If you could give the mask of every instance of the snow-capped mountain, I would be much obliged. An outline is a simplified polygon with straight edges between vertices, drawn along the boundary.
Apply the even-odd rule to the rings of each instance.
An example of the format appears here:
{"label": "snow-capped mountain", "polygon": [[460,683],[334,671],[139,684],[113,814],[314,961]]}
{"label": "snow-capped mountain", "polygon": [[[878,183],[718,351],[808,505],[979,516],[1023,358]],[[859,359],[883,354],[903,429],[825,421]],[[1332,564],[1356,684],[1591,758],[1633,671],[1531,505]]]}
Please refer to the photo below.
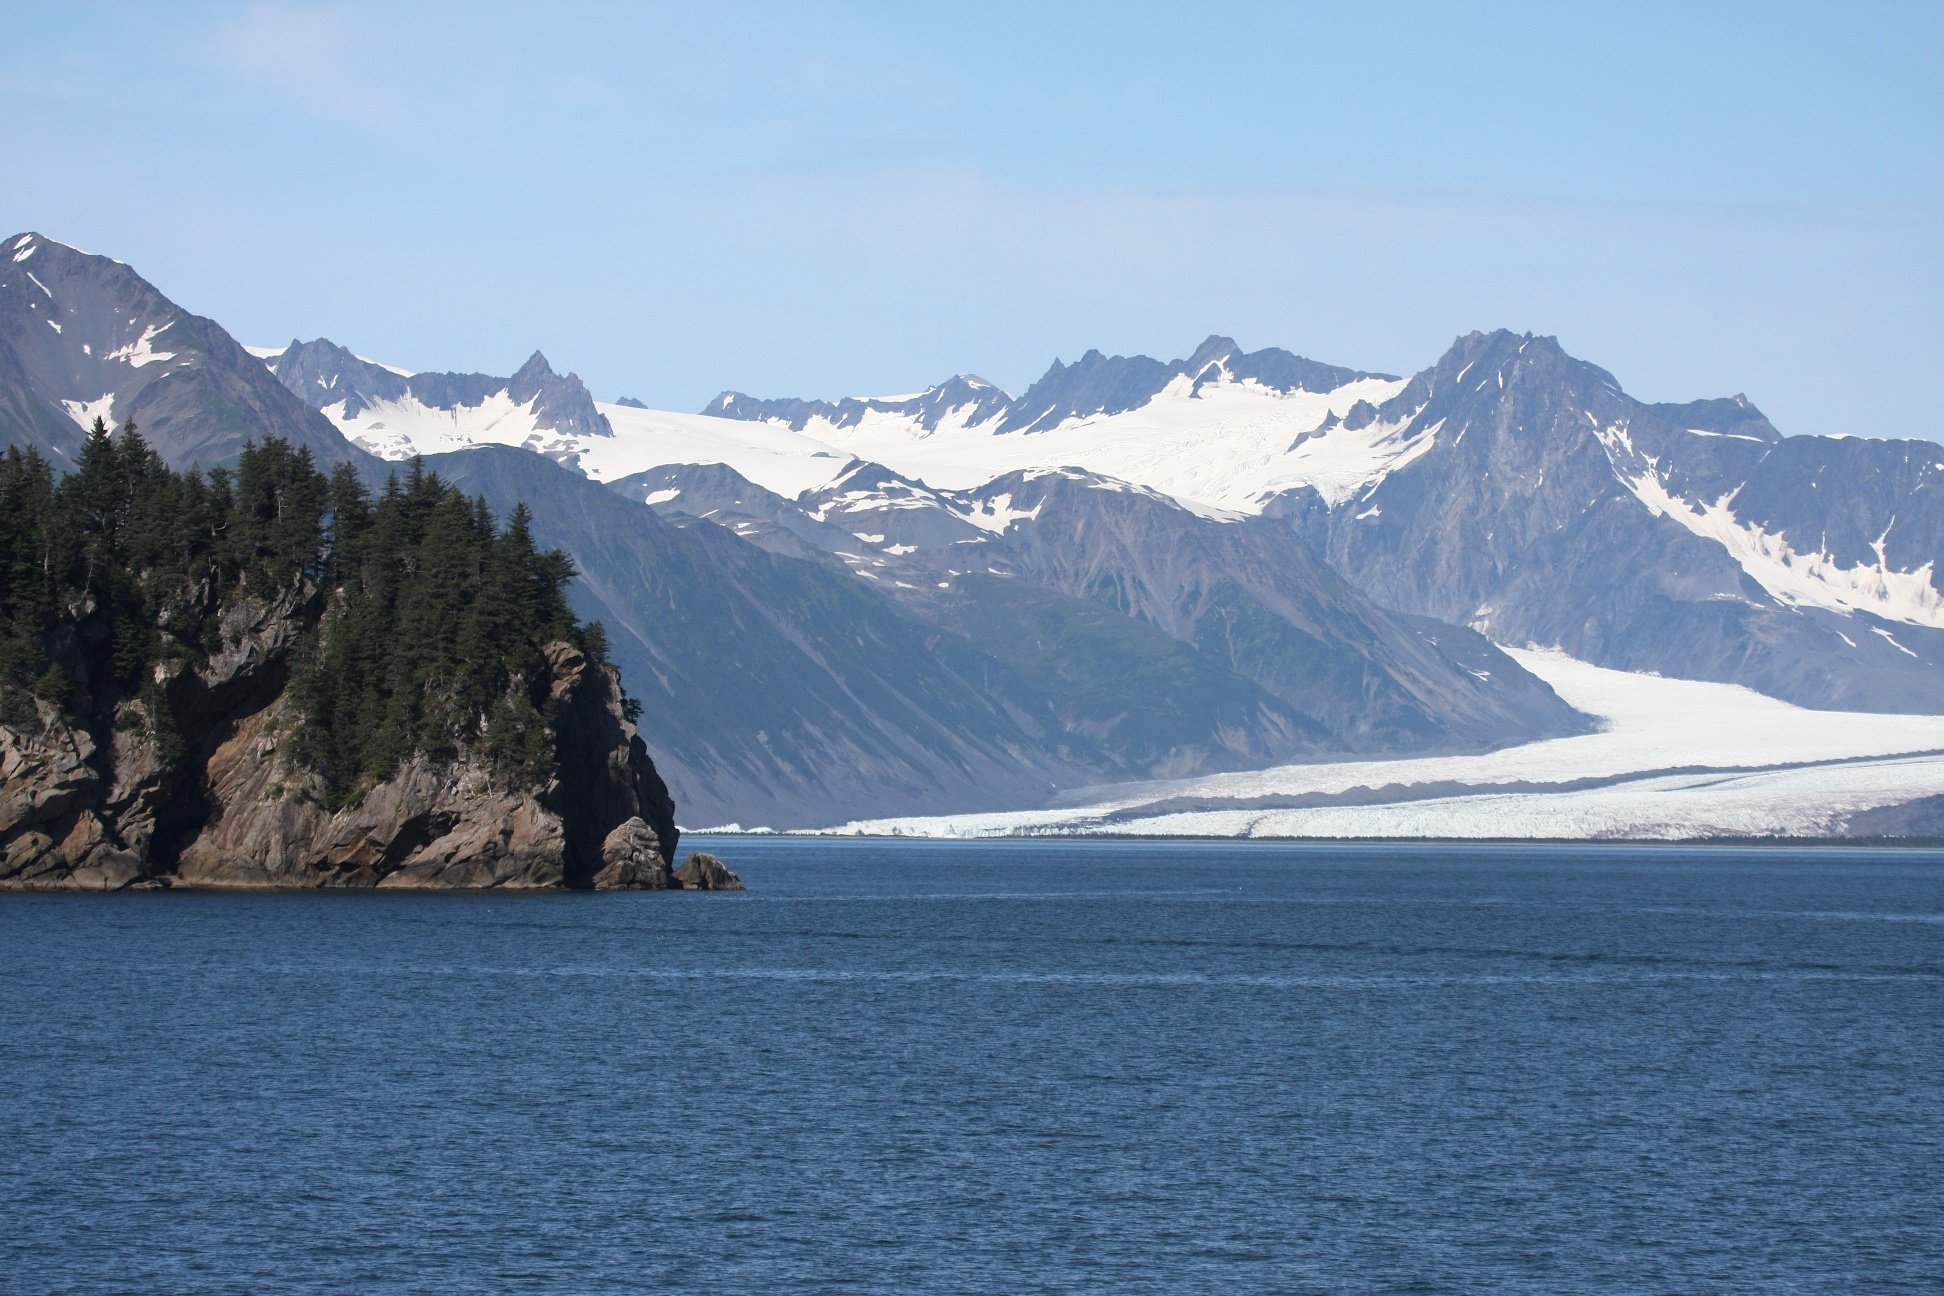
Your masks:
{"label": "snow-capped mountain", "polygon": [[[717,464],[796,507],[807,523],[837,526],[873,550],[979,541],[979,533],[1034,525],[1015,510],[976,513],[959,497],[1013,474],[1080,468],[1109,489],[1157,491],[1203,517],[1252,529],[1285,518],[1359,588],[1392,608],[1477,627],[1502,642],[1562,646],[1597,664],[1750,685],[1804,705],[1885,710],[1944,709],[1944,449],[1930,442],[1782,436],[1745,397],[1653,406],[1627,396],[1612,375],[1567,355],[1554,339],[1501,332],[1462,337],[1441,360],[1408,381],[1210,338],[1183,361],[1088,354],[1072,366],[1058,364],[1017,399],[966,376],[908,396],[822,402],[723,395],[698,416],[602,404],[612,436],[562,435],[548,452],[609,483],[681,464]],[[380,452],[399,456],[425,446],[409,436]],[[868,577],[877,558],[846,559]],[[759,535],[778,527],[744,519]]]}
{"label": "snow-capped mountain", "polygon": [[1652,406],[1627,397],[1611,374],[1567,355],[1552,338],[1500,333],[1470,335],[1370,414],[1371,426],[1417,449],[1350,493],[1294,490],[1269,510],[1303,518],[1311,540],[1348,578],[1389,606],[1480,627],[1502,643],[1554,645],[1600,665],[1742,684],[1803,705],[1882,711],[1944,711],[1944,446],[1929,442],[1780,436],[1745,398]]}
{"label": "snow-capped mountain", "polygon": [[133,418],[154,447],[173,461],[218,461],[233,457],[245,441],[275,434],[309,449],[324,463],[366,458],[344,442],[333,425],[287,391],[216,323],[181,309],[120,262],[82,252],[36,233],[24,233],[0,242],[0,445],[33,445],[64,465],[98,416],[114,428]]}
{"label": "snow-capped mountain", "polygon": [[294,340],[281,351],[253,348],[285,386],[327,415],[356,445],[383,458],[398,459],[484,444],[515,445],[566,461],[572,461],[582,440],[612,437],[612,430],[576,374],[557,375],[537,350],[508,380],[477,373],[407,373],[357,356],[323,338],[306,343]]}
{"label": "snow-capped mountain", "polygon": [[[1118,447],[1129,469],[1214,487],[1197,422],[1230,416],[1266,458],[1287,457],[1297,429],[1396,391],[1400,380],[1314,363],[1278,350],[1247,354],[1227,339],[1212,338],[1187,359],[1167,363],[1090,354],[1074,366],[1057,365],[1019,401],[967,376],[911,396],[755,405],[731,392],[711,405],[741,416],[668,414],[618,403],[596,407],[604,422],[534,431],[539,406],[510,415],[491,401],[520,380],[400,374],[320,339],[265,355],[282,380],[363,446],[389,458],[495,443],[534,450],[670,515],[716,522],[774,553],[823,561],[930,625],[969,637],[986,652],[1035,623],[1036,661],[999,656],[1037,688],[1070,734],[1112,735],[1092,766],[1176,773],[1333,752],[1490,746],[1508,734],[1568,733],[1583,722],[1477,635],[1384,613],[1316,562],[1287,522],[1242,536],[1209,520],[1231,512],[1120,478],[1059,468],[1077,450],[1092,456]],[[1200,554],[1148,583],[1176,582],[1138,605],[1099,597],[1102,590],[1018,555],[1050,550],[1055,527],[1120,539],[1094,561],[1131,573],[1143,543]],[[1156,715],[1153,694],[1133,696],[1124,682],[1160,673],[1194,678],[1200,709]],[[1101,666],[1101,606],[1124,622],[1111,628],[1122,677],[1084,702],[1059,694]],[[1280,571],[1273,596],[1223,575],[1220,554],[1252,546],[1255,567]],[[1272,498],[1289,466],[1258,467],[1258,483],[1239,502]],[[995,476],[990,464],[1010,454],[1027,466]],[[1037,431],[1045,410],[1082,411]],[[1140,520],[1087,525],[1133,507]],[[1068,654],[1065,675],[1032,669]],[[921,469],[908,474],[886,464],[910,459]],[[1215,592],[1197,599],[1189,582]]]}
{"label": "snow-capped mountain", "polygon": [[[700,415],[658,411],[617,403],[595,405],[610,435],[559,429],[534,444],[597,480],[612,481],[671,463],[723,463],[758,485],[791,498],[828,483],[856,459],[935,487],[965,490],[1012,471],[1079,466],[1112,478],[1162,491],[1204,514],[1248,513],[1293,487],[1325,482],[1346,493],[1408,457],[1415,447],[1357,422],[1326,437],[1308,436],[1333,415],[1341,421],[1360,405],[1387,400],[1404,385],[1398,379],[1333,368],[1273,350],[1247,354],[1216,337],[1183,362],[1089,355],[1073,366],[1058,366],[1018,400],[964,377],[909,397],[759,402],[727,392]],[[373,436],[368,412],[345,413],[337,390],[308,377],[291,382],[292,390],[332,417],[346,433],[388,459],[450,449],[461,443],[525,444],[533,435],[529,421],[493,421],[458,401],[387,424],[384,438]],[[1078,399],[1086,410],[1047,422],[1056,395],[1069,406]]]}

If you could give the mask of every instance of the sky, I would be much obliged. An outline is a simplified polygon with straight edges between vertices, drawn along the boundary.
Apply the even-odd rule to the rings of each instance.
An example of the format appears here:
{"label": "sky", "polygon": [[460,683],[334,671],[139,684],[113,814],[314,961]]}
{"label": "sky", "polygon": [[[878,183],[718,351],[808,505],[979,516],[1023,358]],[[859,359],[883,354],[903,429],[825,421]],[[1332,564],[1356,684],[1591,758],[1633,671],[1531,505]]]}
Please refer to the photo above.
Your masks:
{"label": "sky", "polygon": [[1550,333],[1645,400],[1747,393],[1784,432],[1944,437],[1931,387],[1944,346],[1944,5],[1936,4],[866,4],[100,4],[0,1],[0,232],[32,230],[128,262],[171,297],[255,345],[322,336],[404,368],[512,372],[536,347],[605,398],[693,411],[722,390],[820,397],[910,391],[966,370],[1015,391],[1084,350],[1183,357],[1210,332],[1360,368],[1410,374],[1475,327]]}

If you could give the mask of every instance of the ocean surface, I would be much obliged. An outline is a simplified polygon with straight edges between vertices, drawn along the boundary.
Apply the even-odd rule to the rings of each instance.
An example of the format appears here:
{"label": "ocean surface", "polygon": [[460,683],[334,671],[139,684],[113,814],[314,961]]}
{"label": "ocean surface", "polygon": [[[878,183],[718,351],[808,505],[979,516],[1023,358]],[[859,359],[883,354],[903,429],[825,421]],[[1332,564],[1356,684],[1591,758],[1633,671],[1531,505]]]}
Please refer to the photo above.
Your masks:
{"label": "ocean surface", "polygon": [[1944,1291],[1944,854],[1867,851],[1130,843],[951,843],[696,839],[743,874],[749,893],[668,895],[168,894],[0,897],[0,1291],[185,1293],[1926,1292]]}

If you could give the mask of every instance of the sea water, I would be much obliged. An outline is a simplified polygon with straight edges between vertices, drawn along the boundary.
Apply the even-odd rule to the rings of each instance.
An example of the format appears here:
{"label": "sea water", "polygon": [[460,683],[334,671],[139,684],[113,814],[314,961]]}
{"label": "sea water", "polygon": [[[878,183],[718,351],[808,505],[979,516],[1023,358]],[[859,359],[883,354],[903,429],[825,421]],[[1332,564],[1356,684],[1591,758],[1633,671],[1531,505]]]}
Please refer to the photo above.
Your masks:
{"label": "sea water", "polygon": [[749,883],[747,894],[156,894],[0,897],[0,1289],[9,1292],[1155,1292],[1935,1292],[1944,1287],[1944,855],[1879,851],[1030,842],[962,844],[741,839],[709,842]]}

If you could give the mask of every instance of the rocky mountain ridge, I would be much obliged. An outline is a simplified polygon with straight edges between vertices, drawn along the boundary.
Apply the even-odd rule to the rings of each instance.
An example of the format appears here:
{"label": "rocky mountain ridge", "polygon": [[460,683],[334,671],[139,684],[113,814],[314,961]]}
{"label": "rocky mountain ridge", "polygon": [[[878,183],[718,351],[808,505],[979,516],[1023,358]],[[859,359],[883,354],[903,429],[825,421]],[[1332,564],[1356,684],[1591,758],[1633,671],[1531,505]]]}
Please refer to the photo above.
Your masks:
{"label": "rocky mountain ridge", "polygon": [[245,442],[274,436],[306,449],[324,466],[346,461],[376,470],[375,461],[344,439],[326,417],[290,394],[261,363],[212,320],[186,312],[119,261],[82,252],[34,232],[0,242],[0,446],[37,447],[58,464],[71,467],[90,423],[99,416],[115,427],[132,420],[171,462],[221,463],[232,460]]}
{"label": "rocky mountain ridge", "polygon": [[1071,366],[1055,359],[1044,375],[1016,398],[972,374],[961,374],[910,396],[854,397],[840,400],[760,399],[735,391],[724,391],[700,412],[710,416],[753,421],[776,421],[800,432],[819,422],[835,428],[854,427],[868,415],[909,418],[921,430],[931,433],[948,420],[966,428],[986,426],[996,433],[1031,432],[1069,419],[1118,414],[1141,407],[1178,379],[1186,379],[1191,393],[1218,381],[1250,383],[1269,391],[1327,393],[1359,380],[1395,378],[1321,363],[1275,347],[1246,353],[1232,339],[1212,334],[1186,358],[1163,362],[1146,356],[1108,356],[1092,348]]}
{"label": "rocky mountain ridge", "polygon": [[530,447],[545,453],[563,438],[613,436],[612,428],[576,374],[557,375],[538,350],[508,379],[479,373],[426,372],[408,375],[359,357],[321,337],[306,343],[295,339],[285,349],[260,357],[284,386],[341,425],[364,429],[352,437],[374,453],[382,453],[396,438],[386,435],[394,424],[409,426],[416,420],[440,416],[514,419],[527,429]]}
{"label": "rocky mountain ridge", "polygon": [[[1089,472],[1101,486],[1171,495],[1188,509],[1242,531],[1289,529],[1378,605],[1475,628],[1501,643],[1564,647],[1585,660],[1634,671],[1739,683],[1809,707],[1879,711],[1944,711],[1944,447],[1928,442],[1782,435],[1745,396],[1652,405],[1629,397],[1610,373],[1570,356],[1553,338],[1501,331],[1470,334],[1408,382],[1326,372],[1318,386],[1347,375],[1353,380],[1320,398],[1294,386],[1272,393],[1219,338],[1191,381],[1191,362],[1093,361],[1107,396],[1089,395],[1079,405],[1094,411],[1003,433],[1001,420],[965,427],[900,425],[884,410],[875,424],[839,427],[828,422],[804,425],[850,461],[821,487],[778,493],[803,520],[773,520],[761,530],[807,534],[805,522],[838,526],[883,549],[927,545],[926,535],[960,530],[953,543],[978,540],[969,525],[981,519],[937,505],[944,495],[997,494],[1020,470]],[[706,448],[692,437],[681,444],[685,458],[744,470],[754,485],[782,478],[775,441]],[[1013,505],[1008,536],[1027,536],[1041,523]],[[697,469],[677,463],[656,469],[672,488]]]}
{"label": "rocky mountain ridge", "polygon": [[1606,371],[1570,356],[1551,338],[1502,332],[1472,334],[1368,416],[1373,426],[1411,448],[1407,459],[1341,502],[1298,489],[1272,503],[1269,513],[1302,517],[1309,541],[1347,578],[1390,607],[1478,627],[1501,642],[1551,644],[1599,665],[1741,684],[1799,704],[1833,709],[1944,712],[1944,447],[1933,443],[1780,436],[1745,398],[1669,406],[1635,402]]}

